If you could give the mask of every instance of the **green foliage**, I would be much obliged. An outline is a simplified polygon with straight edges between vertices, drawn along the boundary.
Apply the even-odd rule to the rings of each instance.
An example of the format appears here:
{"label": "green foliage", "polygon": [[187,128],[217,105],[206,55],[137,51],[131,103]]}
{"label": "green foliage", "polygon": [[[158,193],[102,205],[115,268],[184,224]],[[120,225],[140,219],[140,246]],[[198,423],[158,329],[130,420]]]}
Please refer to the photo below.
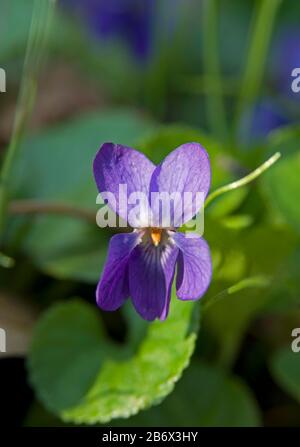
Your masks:
{"label": "green foliage", "polygon": [[118,426],[151,426],[222,427],[244,427],[256,426],[260,425],[260,415],[255,400],[245,384],[235,377],[225,374],[219,369],[201,362],[195,361],[190,366],[170,396],[159,406],[143,412],[127,421],[118,421],[114,424]]}
{"label": "green foliage", "polygon": [[272,34],[272,30],[274,26],[276,18],[283,0],[264,0],[256,3],[256,7],[254,14],[253,26],[250,30],[250,43],[244,70],[240,93],[237,108],[237,122],[247,106],[253,106],[254,103],[259,94],[264,74],[265,64],[267,60],[267,56]]}
{"label": "green foliage", "polygon": [[280,132],[276,133],[270,141],[270,148],[278,147],[282,148],[282,158],[265,176],[261,181],[265,187],[267,194],[276,210],[280,213],[282,219],[287,222],[299,232],[300,230],[300,208],[298,205],[298,199],[300,195],[300,181],[299,172],[300,168],[299,129],[291,127]]}
{"label": "green foliage", "polygon": [[289,394],[293,397],[300,402],[300,360],[299,353],[293,352],[290,346],[289,347],[283,348],[274,354],[270,364],[272,373],[277,383]]}
{"label": "green foliage", "polygon": [[59,304],[49,310],[36,326],[29,366],[32,376],[32,383],[37,385],[41,399],[47,403],[49,407],[58,410],[75,404],[89,389],[105,357],[106,351],[105,338],[99,317],[92,307],[79,300],[74,300],[70,302]]}
{"label": "green foliage", "polygon": [[215,0],[204,0],[203,3],[202,19],[203,37],[203,57],[206,74],[205,78],[207,81],[205,87],[209,90],[213,80],[214,87],[206,97],[207,119],[210,125],[213,134],[215,134],[221,140],[227,137],[227,128],[225,106],[224,99],[222,95],[222,77],[220,72],[220,68],[218,48],[218,37],[219,3]]}
{"label": "green foliage", "polygon": [[[0,31],[0,61],[1,61],[18,51],[26,45],[31,19],[34,0],[2,0],[1,5],[1,15],[0,22],[1,26]],[[19,26],[15,26],[17,22]]]}
{"label": "green foliage", "polygon": [[[238,231],[226,228],[212,221],[206,221],[206,237],[212,249],[219,253],[219,262],[214,271],[214,281],[205,299],[208,305],[212,298],[216,301],[214,305],[210,306],[205,314],[205,324],[214,335],[219,343],[219,361],[225,365],[230,365],[234,360],[243,339],[244,334],[249,325],[256,315],[270,307],[274,298],[274,294],[282,285],[282,281],[287,269],[285,260],[292,255],[296,238],[286,229],[267,226],[255,226]],[[242,285],[252,287],[231,288],[225,299],[215,299],[234,283],[245,278],[252,278],[259,277],[261,281]],[[281,301],[287,298],[287,290],[281,296]]]}
{"label": "green foliage", "polygon": [[121,347],[117,348],[104,336],[97,314],[98,310],[78,300],[56,305],[42,317],[36,329],[29,359],[29,369],[31,381],[41,400],[47,408],[60,415],[65,421],[85,424],[104,423],[119,417],[128,417],[142,409],[158,403],[173,390],[175,384],[181,376],[183,369],[187,366],[195,345],[196,327],[190,327],[191,315],[194,309],[194,305],[181,302],[173,296],[170,313],[166,322],[158,321],[148,325],[148,331],[134,355],[129,354],[130,349]]}

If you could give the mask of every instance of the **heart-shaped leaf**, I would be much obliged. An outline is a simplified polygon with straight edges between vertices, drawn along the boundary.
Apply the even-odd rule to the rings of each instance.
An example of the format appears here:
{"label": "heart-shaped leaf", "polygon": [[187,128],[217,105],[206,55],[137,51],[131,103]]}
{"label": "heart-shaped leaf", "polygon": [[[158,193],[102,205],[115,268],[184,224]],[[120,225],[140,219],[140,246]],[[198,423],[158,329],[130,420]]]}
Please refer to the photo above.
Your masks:
{"label": "heart-shaped leaf", "polygon": [[141,410],[159,402],[172,391],[182,372],[188,364],[193,351],[196,337],[195,328],[190,326],[191,315],[194,309],[194,304],[181,302],[173,297],[169,318],[164,322],[157,321],[148,325],[146,336],[141,342],[134,355],[130,355],[128,347],[117,349],[104,337],[97,314],[98,310],[78,300],[55,306],[46,313],[37,326],[28,363],[31,381],[39,397],[46,407],[62,417],[67,422],[92,424],[108,422],[112,419],[131,416]]}

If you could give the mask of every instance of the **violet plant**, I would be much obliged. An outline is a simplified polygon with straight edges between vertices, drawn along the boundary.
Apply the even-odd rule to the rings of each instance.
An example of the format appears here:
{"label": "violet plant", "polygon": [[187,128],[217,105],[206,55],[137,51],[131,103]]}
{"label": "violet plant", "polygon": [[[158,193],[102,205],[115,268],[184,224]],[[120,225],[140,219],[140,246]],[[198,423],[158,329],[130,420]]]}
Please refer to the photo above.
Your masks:
{"label": "violet plant", "polygon": [[[6,181],[15,169],[11,187],[1,182],[1,202],[4,248],[13,246],[17,223],[26,221],[27,227],[22,248],[35,265],[50,277],[91,283],[93,291],[101,270],[102,274],[96,292],[100,309],[120,312],[108,314],[69,292],[66,301],[52,304],[36,325],[27,362],[31,386],[45,408],[67,423],[107,424],[114,419],[130,417],[160,402],[172,392],[191,360],[199,332],[200,317],[211,324],[215,338],[221,347],[217,353],[217,368],[227,371],[218,375],[214,366],[192,364],[165,406],[174,407],[172,398],[179,388],[180,401],[190,406],[190,396],[194,397],[198,386],[202,387],[191,418],[187,408],[188,422],[206,421],[207,413],[201,402],[223,402],[226,409],[222,421],[243,425],[260,423],[256,408],[247,390],[234,380],[229,370],[234,363],[245,328],[256,311],[264,305],[273,281],[276,290],[283,285],[279,274],[283,255],[295,242],[285,227],[275,226],[280,219],[273,209],[270,213],[260,207],[263,195],[272,197],[291,225],[299,229],[299,216],[289,198],[297,196],[298,164],[297,133],[283,135],[272,143],[262,155],[265,162],[240,159],[238,164],[225,148],[223,138],[216,142],[197,130],[168,126],[156,129],[143,117],[127,112],[106,112],[89,114],[49,131],[45,130],[24,143],[21,151],[17,150],[24,135],[24,120],[19,121],[2,173]],[[127,184],[129,192],[143,191],[151,203],[151,193],[204,192],[208,220],[205,236],[191,237],[184,233],[186,221],[179,212],[180,224],[175,218],[176,206],[169,225],[163,225],[157,217],[132,226],[131,231],[117,234],[96,227],[94,202],[95,188],[90,167],[100,141],[102,145],[94,160],[94,174],[99,193],[116,193],[120,184]],[[250,50],[237,106],[237,115],[256,99],[262,77],[264,59],[279,2],[268,0],[257,5],[258,20]],[[208,83],[207,112],[215,136],[230,136],[223,100],[219,90],[221,80],[217,54],[206,51],[206,68],[217,83]],[[124,343],[116,343],[107,336],[104,321],[122,316],[129,328]],[[206,2],[206,30],[210,50],[216,43],[216,1]],[[20,117],[29,116],[32,90],[25,89]],[[193,198],[187,213],[190,219],[202,210]],[[286,144],[294,145],[288,156],[274,166]],[[111,201],[110,208],[125,219],[120,203]],[[250,190],[246,187],[267,170],[263,180]],[[273,255],[266,268],[263,261],[266,246]],[[247,189],[248,197],[236,195],[226,203],[241,188]],[[29,63],[26,79],[36,79]],[[39,49],[40,39],[35,40],[29,54]],[[0,256],[7,268],[11,259],[6,254]],[[253,216],[246,200],[255,202]],[[190,390],[185,379],[191,377],[193,386]],[[59,287],[55,291],[59,300],[62,292]],[[133,312],[129,296],[139,316]],[[123,144],[104,143],[104,141],[117,141]],[[222,115],[212,113],[215,107]],[[205,349],[201,339],[199,350]],[[277,372],[283,363],[278,362]]]}

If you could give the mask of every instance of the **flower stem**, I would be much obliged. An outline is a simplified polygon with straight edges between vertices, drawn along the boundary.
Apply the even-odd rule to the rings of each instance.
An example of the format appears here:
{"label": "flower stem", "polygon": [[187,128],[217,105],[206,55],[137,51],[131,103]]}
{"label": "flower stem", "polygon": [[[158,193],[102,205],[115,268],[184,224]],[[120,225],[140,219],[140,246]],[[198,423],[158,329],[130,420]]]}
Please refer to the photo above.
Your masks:
{"label": "flower stem", "polygon": [[222,300],[228,296],[246,289],[251,288],[264,288],[269,286],[271,281],[269,277],[261,275],[256,276],[248,277],[241,280],[237,283],[220,292],[203,303],[202,308],[202,312],[204,312],[213,305],[221,300]]}
{"label": "flower stem", "polygon": [[36,200],[32,200],[19,200],[10,202],[9,211],[10,213],[16,215],[33,215],[50,214],[66,216],[72,217],[76,218],[81,219],[90,223],[95,224],[96,220],[96,217],[94,212],[81,208],[70,205],[66,203],[56,202],[47,202]]}
{"label": "flower stem", "polygon": [[279,10],[282,0],[259,0],[254,12],[253,23],[250,30],[250,34],[251,38],[240,91],[238,100],[234,125],[236,131],[241,115],[246,108],[253,105],[259,92],[263,78],[264,70],[268,51],[276,16]]}
{"label": "flower stem", "polygon": [[220,64],[218,54],[218,4],[217,0],[206,0],[203,4],[203,19],[202,23],[203,31],[203,52],[204,66],[206,70],[204,78],[204,88],[207,95],[206,100],[207,112],[207,116],[212,132],[223,139],[227,136],[227,127],[225,109],[223,98],[222,80],[220,72]]}
{"label": "flower stem", "polygon": [[206,207],[215,199],[219,196],[225,193],[246,185],[254,180],[273,165],[281,156],[280,152],[277,152],[265,162],[260,166],[250,173],[244,177],[227,185],[225,185],[212,192],[207,198],[204,206]]}
{"label": "flower stem", "polygon": [[56,0],[35,0],[33,8],[33,11],[25,57],[23,74],[12,134],[10,143],[6,152],[0,173],[0,235],[2,232],[5,224],[9,200],[9,181],[14,161],[25,134],[26,127],[30,118],[37,90],[37,84],[38,74],[42,61],[50,24]]}

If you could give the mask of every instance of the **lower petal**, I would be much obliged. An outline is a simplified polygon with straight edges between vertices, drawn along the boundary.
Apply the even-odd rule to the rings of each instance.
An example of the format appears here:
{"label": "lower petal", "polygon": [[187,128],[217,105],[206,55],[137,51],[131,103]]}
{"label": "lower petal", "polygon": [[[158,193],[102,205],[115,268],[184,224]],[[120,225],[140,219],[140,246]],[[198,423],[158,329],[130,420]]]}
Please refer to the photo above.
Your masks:
{"label": "lower petal", "polygon": [[152,321],[157,318],[165,319],[168,313],[171,291],[171,286],[173,281],[178,252],[178,248],[169,246],[165,247],[156,247],[151,244],[145,245],[140,245],[136,247],[132,253],[129,264],[129,285],[130,293],[135,309],[145,320]]}
{"label": "lower petal", "polygon": [[176,266],[177,258],[178,260],[179,250],[175,247],[167,247],[170,249],[165,254],[162,259],[162,265],[164,270],[166,282],[167,292],[164,308],[160,316],[160,320],[164,320],[167,318],[169,311],[169,307],[171,298],[172,286],[175,274]]}
{"label": "lower petal", "polygon": [[129,257],[132,251],[136,246],[139,243],[140,237],[138,232],[134,232],[130,233],[123,233],[115,235],[111,238],[108,251],[108,255],[102,276],[98,284],[96,292],[97,303],[100,308],[107,311],[113,311],[120,307],[129,295],[127,270]]}
{"label": "lower petal", "polygon": [[180,251],[178,258],[178,268],[176,281],[177,297],[183,300],[195,300],[201,298],[208,288],[211,281],[212,271],[212,267],[210,251],[208,244],[202,237],[187,237],[182,233],[176,232],[172,237]]}

